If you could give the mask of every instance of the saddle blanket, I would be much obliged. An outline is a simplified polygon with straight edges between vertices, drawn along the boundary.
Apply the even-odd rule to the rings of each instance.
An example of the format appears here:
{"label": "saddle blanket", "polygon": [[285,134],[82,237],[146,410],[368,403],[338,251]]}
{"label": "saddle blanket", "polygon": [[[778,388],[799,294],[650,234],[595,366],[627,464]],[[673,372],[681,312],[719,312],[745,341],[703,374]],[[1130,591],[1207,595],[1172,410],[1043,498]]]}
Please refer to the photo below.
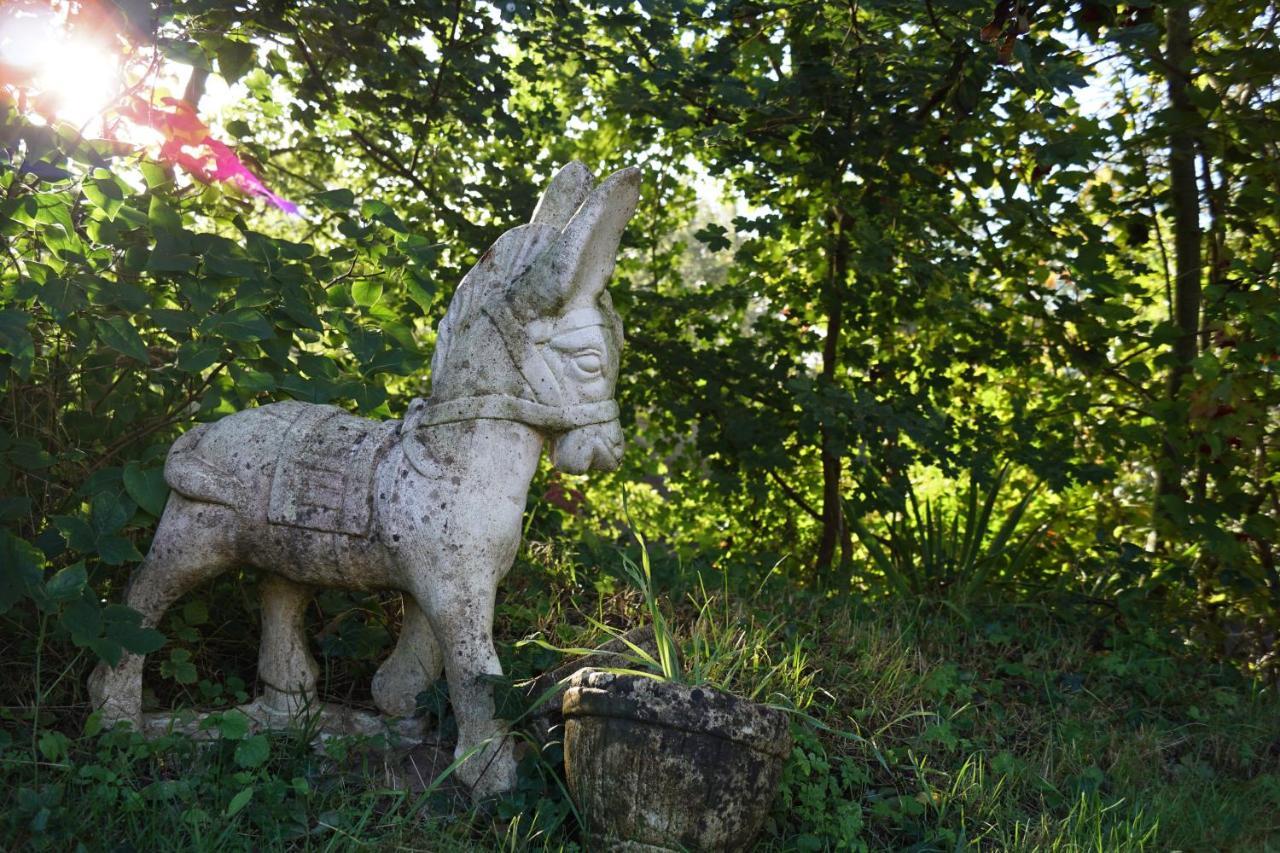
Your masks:
{"label": "saddle blanket", "polygon": [[359,536],[368,536],[373,510],[373,478],[379,461],[398,436],[399,421],[373,421],[351,415],[333,406],[307,406],[288,429],[283,441],[271,486],[267,517],[272,523]]}

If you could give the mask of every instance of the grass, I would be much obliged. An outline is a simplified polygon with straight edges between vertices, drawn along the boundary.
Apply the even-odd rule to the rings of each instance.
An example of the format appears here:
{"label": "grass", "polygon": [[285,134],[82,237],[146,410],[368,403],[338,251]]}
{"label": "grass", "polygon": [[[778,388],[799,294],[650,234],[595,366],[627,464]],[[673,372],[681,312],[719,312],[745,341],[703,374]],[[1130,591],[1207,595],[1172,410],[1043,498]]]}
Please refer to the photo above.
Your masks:
{"label": "grass", "polygon": [[[1167,627],[1118,610],[1090,610],[1047,600],[954,608],[873,601],[841,604],[776,586],[736,591],[731,578],[685,573],[686,588],[669,611],[687,671],[736,693],[793,708],[795,745],[761,848],[768,850],[1280,850],[1280,706],[1275,689],[1203,654]],[[324,755],[287,733],[256,739],[228,723],[212,746],[174,737],[149,743],[125,731],[99,732],[71,688],[84,673],[64,672],[36,721],[22,705],[0,711],[0,785],[8,804],[0,815],[0,848],[115,850],[361,850],[580,849],[575,816],[556,778],[558,751],[524,759],[519,791],[487,811],[458,810],[445,794],[393,791],[384,774],[358,761],[360,743],[332,742]],[[625,581],[556,553],[534,549],[508,579],[499,616],[500,653],[513,677],[531,674],[555,662],[545,649],[515,643],[538,631],[558,645],[583,645],[603,637],[592,621],[622,627],[643,619],[646,603]],[[337,661],[330,691],[364,696],[370,668]],[[252,661],[255,630],[246,629],[245,655]]]}

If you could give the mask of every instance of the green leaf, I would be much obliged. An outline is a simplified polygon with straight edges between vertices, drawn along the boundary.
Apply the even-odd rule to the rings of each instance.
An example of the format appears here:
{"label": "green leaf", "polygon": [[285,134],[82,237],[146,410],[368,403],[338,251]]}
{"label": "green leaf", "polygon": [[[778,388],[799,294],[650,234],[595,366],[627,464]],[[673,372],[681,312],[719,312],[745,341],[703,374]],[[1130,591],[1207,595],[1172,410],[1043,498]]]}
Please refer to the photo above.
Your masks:
{"label": "green leaf", "polygon": [[36,547],[27,541],[14,536],[4,529],[0,529],[0,614],[7,612],[19,599],[30,593],[32,589],[40,584],[42,577],[41,569],[42,555]]}
{"label": "green leaf", "polygon": [[378,279],[362,279],[353,283],[351,288],[353,298],[357,305],[365,307],[371,307],[379,301],[383,293],[383,282]]}
{"label": "green leaf", "polygon": [[68,630],[75,645],[82,647],[87,646],[101,635],[103,627],[102,608],[83,597],[71,602],[63,611],[60,618],[61,625]]}
{"label": "green leaf", "polygon": [[92,205],[102,210],[108,218],[113,220],[123,204],[124,195],[116,181],[110,178],[96,178],[83,182],[82,189],[85,196]]}
{"label": "green leaf", "polygon": [[153,227],[167,229],[174,231],[180,231],[182,226],[180,215],[170,207],[157,196],[153,195],[150,198],[148,213],[148,221]]}
{"label": "green leaf", "polygon": [[228,806],[225,813],[226,817],[232,817],[242,810],[249,802],[253,796],[254,790],[253,786],[249,786],[238,793],[233,797]]}
{"label": "green leaf", "polygon": [[30,514],[32,506],[31,498],[24,496],[16,496],[12,497],[0,497],[0,522],[14,522]]}
{"label": "green leaf", "polygon": [[148,258],[146,266],[147,271],[154,274],[177,273],[185,273],[194,271],[198,262],[196,257],[185,250],[185,246],[173,239],[163,234],[158,237],[156,245]]}
{"label": "green leaf", "polygon": [[400,233],[408,233],[408,228],[391,207],[384,202],[374,199],[364,201],[361,207],[361,215],[366,218],[375,220]]}
{"label": "green leaf", "polygon": [[100,340],[109,347],[143,364],[147,364],[149,359],[144,341],[134,326],[122,315],[114,315],[105,319],[94,320],[94,327]]}
{"label": "green leaf", "polygon": [[69,547],[80,552],[89,552],[94,549],[97,539],[97,534],[85,519],[75,516],[52,516],[51,520],[57,529],[61,532]]}
{"label": "green leaf", "polygon": [[56,320],[62,321],[73,312],[84,309],[89,303],[82,286],[77,281],[61,277],[51,277],[41,288],[38,298]]}
{"label": "green leaf", "polygon": [[65,600],[78,595],[87,583],[87,575],[83,560],[61,570],[48,580],[45,585],[45,593],[53,600]]}
{"label": "green leaf", "polygon": [[187,341],[179,347],[177,363],[178,369],[186,373],[198,374],[212,366],[218,361],[221,354],[221,345],[208,341]]}
{"label": "green leaf", "polygon": [[182,619],[189,625],[201,625],[208,621],[208,612],[206,604],[197,598],[185,604],[182,611]]}
{"label": "green leaf", "polygon": [[197,680],[197,674],[194,666],[191,662],[191,653],[185,649],[173,649],[168,660],[161,663],[160,670],[163,676],[172,679],[180,684],[192,684]]}
{"label": "green leaf", "polygon": [[706,245],[710,251],[715,252],[730,248],[733,243],[727,238],[728,230],[722,226],[715,224],[708,224],[694,233],[694,237]]}
{"label": "green leaf", "polygon": [[159,467],[145,469],[134,459],[126,464],[123,473],[123,480],[126,491],[136,503],[152,515],[158,517],[163,513],[169,490],[164,478],[163,469]]}
{"label": "green leaf", "polygon": [[0,352],[12,355],[17,362],[29,366],[34,358],[34,342],[27,328],[32,316],[25,311],[13,310],[0,310]]}
{"label": "green leaf", "polygon": [[237,308],[213,318],[208,327],[208,332],[219,334],[229,339],[244,342],[260,341],[272,337],[274,333],[273,325],[257,310],[249,308]]}
{"label": "green leaf", "polygon": [[218,725],[221,737],[228,740],[241,740],[248,734],[250,722],[247,716],[236,710],[230,710],[221,714]]}
{"label": "green leaf", "polygon": [[251,368],[232,365],[231,372],[235,382],[235,386],[239,391],[249,394],[256,394],[274,390],[276,386],[276,380],[271,374]]}
{"label": "green leaf", "polygon": [[154,628],[142,627],[140,625],[123,623],[109,623],[106,632],[108,638],[115,641],[132,653],[144,655],[154,653],[163,647],[166,641],[164,634]]}
{"label": "green leaf", "polygon": [[269,756],[270,750],[268,738],[262,733],[245,738],[237,746],[234,753],[234,759],[239,766],[245,768],[255,768],[265,763]]}
{"label": "green leaf", "polygon": [[57,731],[46,731],[40,737],[37,744],[40,752],[48,761],[58,761],[67,755],[70,741],[66,735]]}
{"label": "green leaf", "polygon": [[100,538],[97,544],[97,552],[100,560],[104,563],[112,566],[141,561],[143,556],[129,539],[118,535],[108,535]]}
{"label": "green leaf", "polygon": [[229,84],[237,82],[254,64],[256,50],[254,44],[244,41],[238,41],[226,39],[219,46],[217,50],[217,61],[219,73]]}
{"label": "green leaf", "polygon": [[340,211],[348,210],[354,206],[355,200],[353,192],[345,187],[315,193],[310,196],[310,200],[331,210]]}
{"label": "green leaf", "polygon": [[96,493],[91,500],[89,521],[96,534],[100,536],[117,532],[125,525],[134,512],[134,507],[119,493],[110,491]]}
{"label": "green leaf", "polygon": [[147,160],[143,160],[140,164],[140,168],[147,186],[152,189],[166,184],[171,181],[172,177],[166,167],[161,164]]}

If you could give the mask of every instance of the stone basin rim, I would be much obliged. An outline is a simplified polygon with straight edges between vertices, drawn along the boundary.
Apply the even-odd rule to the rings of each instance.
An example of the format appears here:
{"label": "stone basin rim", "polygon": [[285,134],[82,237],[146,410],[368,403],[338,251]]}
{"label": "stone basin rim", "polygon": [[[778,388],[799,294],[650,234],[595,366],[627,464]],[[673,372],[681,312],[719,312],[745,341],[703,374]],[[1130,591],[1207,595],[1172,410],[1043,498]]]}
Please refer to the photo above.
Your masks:
{"label": "stone basin rim", "polygon": [[574,675],[564,696],[562,710],[565,719],[593,717],[629,720],[697,735],[706,735],[747,747],[760,753],[783,759],[789,756],[791,743],[788,718],[784,710],[770,708],[707,685],[688,685],[656,679],[645,675],[613,673],[587,668]]}

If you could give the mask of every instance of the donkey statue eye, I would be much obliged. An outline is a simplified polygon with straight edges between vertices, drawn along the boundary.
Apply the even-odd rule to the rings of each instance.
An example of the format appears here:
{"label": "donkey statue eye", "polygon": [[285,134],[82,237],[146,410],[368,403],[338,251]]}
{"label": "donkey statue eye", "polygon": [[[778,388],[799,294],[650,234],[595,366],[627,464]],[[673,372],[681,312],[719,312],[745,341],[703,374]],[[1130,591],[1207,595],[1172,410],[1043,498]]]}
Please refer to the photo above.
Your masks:
{"label": "donkey statue eye", "polygon": [[597,375],[602,372],[603,366],[603,362],[600,354],[595,351],[588,351],[577,354],[573,358],[573,362],[576,368],[586,375],[592,376]]}

